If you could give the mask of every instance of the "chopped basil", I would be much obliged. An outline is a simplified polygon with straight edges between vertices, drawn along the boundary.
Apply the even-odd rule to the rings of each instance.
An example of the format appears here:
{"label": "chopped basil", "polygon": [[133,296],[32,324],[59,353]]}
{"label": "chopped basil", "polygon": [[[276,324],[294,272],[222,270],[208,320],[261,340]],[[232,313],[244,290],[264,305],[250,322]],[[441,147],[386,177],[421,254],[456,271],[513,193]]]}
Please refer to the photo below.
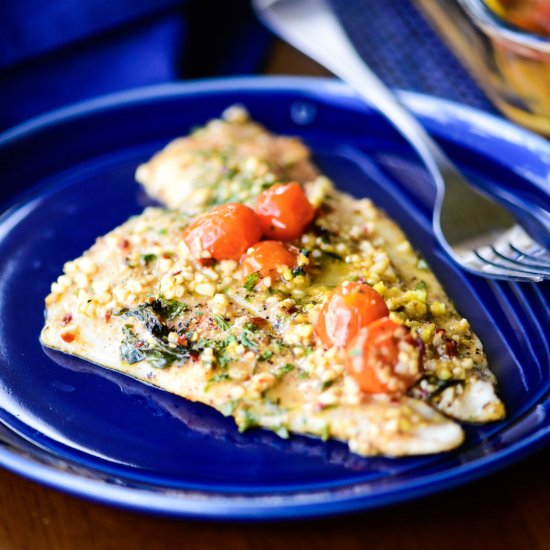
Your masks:
{"label": "chopped basil", "polygon": [[235,410],[238,404],[238,400],[231,400],[230,402],[223,404],[220,408],[220,412],[225,416],[231,416]]}
{"label": "chopped basil", "polygon": [[293,371],[295,369],[295,365],[289,364],[288,363],[283,365],[278,368],[275,374],[277,378],[281,378],[286,374],[289,372]]}
{"label": "chopped basil", "polygon": [[303,266],[296,266],[291,269],[291,272],[294,277],[300,276],[305,274],[305,270]]}
{"label": "chopped basil", "polygon": [[224,372],[216,375],[215,375],[209,379],[205,388],[205,391],[209,391],[209,390],[213,384],[223,381],[227,381],[231,380],[231,378],[229,374]]}
{"label": "chopped basil", "polygon": [[258,272],[254,272],[247,276],[243,285],[243,286],[246,290],[251,291],[253,290],[260,279],[260,275]]}
{"label": "chopped basil", "polygon": [[229,330],[231,326],[222,316],[214,314],[212,316],[214,320],[220,329],[224,331]]}
{"label": "chopped basil", "polygon": [[323,255],[340,262],[344,262],[344,259],[339,254],[329,251],[322,251]]}
{"label": "chopped basil", "polygon": [[139,340],[133,331],[126,325],[123,329],[123,340],[120,347],[120,354],[121,358],[131,364],[146,360],[155,368],[164,368],[176,361],[181,360],[187,360],[189,357],[189,351],[183,347],[171,348],[166,345],[159,339],[155,338],[153,344]]}
{"label": "chopped basil", "polygon": [[424,259],[423,258],[419,258],[417,262],[417,268],[420,270],[424,270],[424,271],[428,270],[428,265]]}
{"label": "chopped basil", "polygon": [[280,426],[273,429],[273,430],[277,435],[283,439],[288,439],[289,437],[289,431],[287,427],[283,425]]}
{"label": "chopped basil", "polygon": [[427,285],[425,281],[421,280],[416,284],[417,285],[413,288],[416,290],[425,290],[427,289]]}
{"label": "chopped basil", "polygon": [[247,348],[252,349],[256,349],[258,346],[257,342],[255,342],[252,336],[253,332],[244,328],[239,336],[239,342],[244,346]]}
{"label": "chopped basil", "polygon": [[273,355],[273,352],[270,350],[264,350],[260,355],[260,360],[268,361]]}
{"label": "chopped basil", "polygon": [[258,422],[255,415],[250,410],[246,409],[243,412],[243,418],[239,420],[238,426],[239,432],[243,432],[249,429],[258,425]]}
{"label": "chopped basil", "polygon": [[145,265],[147,265],[152,262],[158,259],[156,254],[145,254],[141,256],[142,263]]}

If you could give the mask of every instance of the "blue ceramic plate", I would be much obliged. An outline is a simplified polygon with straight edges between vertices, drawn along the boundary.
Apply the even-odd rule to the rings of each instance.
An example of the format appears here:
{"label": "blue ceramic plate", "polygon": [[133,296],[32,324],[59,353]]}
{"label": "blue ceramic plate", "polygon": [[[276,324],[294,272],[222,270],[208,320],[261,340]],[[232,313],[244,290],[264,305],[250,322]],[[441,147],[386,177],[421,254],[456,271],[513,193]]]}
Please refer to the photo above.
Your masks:
{"label": "blue ceramic plate", "polygon": [[[374,112],[355,98],[347,87],[329,79],[249,78],[156,87],[107,97],[31,121],[0,137],[3,201],[13,201],[0,220],[0,465],[50,486],[107,503],[164,514],[215,518],[254,519],[316,516],[381,506],[448,488],[508,464],[544,443],[550,437],[548,286],[491,282],[467,275],[450,263],[433,239],[428,218],[435,191],[398,135]],[[343,188],[359,196],[370,196],[400,224],[433,267],[452,298],[480,336],[499,379],[508,414],[506,421],[482,427],[467,427],[467,443],[457,451],[435,456],[396,459],[362,458],[348,452],[344,444],[296,436],[286,441],[262,429],[239,434],[232,421],[204,406],[194,404],[100,367],[41,349],[38,338],[43,321],[43,300],[64,262],[81,254],[96,238],[140,211],[149,202],[133,179],[135,167],[175,136],[182,135],[234,103],[243,103],[255,117],[276,132],[301,135],[314,151],[317,164]],[[483,187],[546,207],[549,199],[550,144],[499,119],[430,97],[403,93],[403,99],[474,181]]]}

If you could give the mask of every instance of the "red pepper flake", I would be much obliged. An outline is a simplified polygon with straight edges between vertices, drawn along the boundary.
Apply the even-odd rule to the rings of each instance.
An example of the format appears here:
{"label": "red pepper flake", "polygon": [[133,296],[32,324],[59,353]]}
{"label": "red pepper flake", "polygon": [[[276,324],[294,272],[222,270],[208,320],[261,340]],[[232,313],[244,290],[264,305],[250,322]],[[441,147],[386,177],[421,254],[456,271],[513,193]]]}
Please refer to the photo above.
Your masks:
{"label": "red pepper flake", "polygon": [[62,323],[65,325],[69,324],[72,321],[73,317],[71,313],[67,313],[63,316],[62,321]]}
{"label": "red pepper flake", "polygon": [[118,244],[118,247],[123,250],[129,248],[129,241],[126,239],[121,239]]}
{"label": "red pepper flake", "polygon": [[193,362],[195,362],[199,360],[199,354],[197,352],[191,351],[190,353],[190,357]]}
{"label": "red pepper flake", "polygon": [[136,343],[134,347],[137,349],[139,349],[143,347],[144,346],[144,342],[139,341],[141,342]]}
{"label": "red pepper flake", "polygon": [[286,313],[290,315],[291,315],[297,312],[298,310],[297,306],[296,305],[293,305],[283,308]]}
{"label": "red pepper flake", "polygon": [[457,350],[458,346],[456,341],[448,337],[447,337],[445,329],[437,329],[436,333],[443,341],[443,350],[447,356],[451,358],[457,356]]}
{"label": "red pepper flake", "polygon": [[254,317],[250,319],[250,321],[251,323],[260,328],[262,328],[266,326],[267,325],[267,321],[263,318],[259,317]]}
{"label": "red pepper flake", "polygon": [[201,259],[197,260],[200,265],[204,267],[209,267],[214,264],[214,259],[212,258],[199,258]]}
{"label": "red pepper flake", "polygon": [[446,351],[446,352],[449,357],[455,357],[457,354],[457,344],[454,340],[450,339],[446,339],[445,343]]}
{"label": "red pepper flake", "polygon": [[112,312],[111,310],[107,310],[104,315],[104,319],[106,323],[109,323],[112,316]]}
{"label": "red pepper flake", "polygon": [[69,343],[73,342],[75,340],[76,336],[73,332],[66,332],[61,334],[61,338],[66,342]]}
{"label": "red pepper flake", "polygon": [[187,338],[183,335],[178,337],[177,342],[178,345],[183,346],[185,347],[187,344]]}

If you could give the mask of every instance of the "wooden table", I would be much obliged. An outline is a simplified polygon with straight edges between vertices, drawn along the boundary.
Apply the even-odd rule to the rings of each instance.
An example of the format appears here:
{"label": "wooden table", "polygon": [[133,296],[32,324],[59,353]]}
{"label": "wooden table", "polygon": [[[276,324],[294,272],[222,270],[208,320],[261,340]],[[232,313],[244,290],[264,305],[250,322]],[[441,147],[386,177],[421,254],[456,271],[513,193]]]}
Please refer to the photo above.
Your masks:
{"label": "wooden table", "polygon": [[0,549],[5,550],[61,550],[194,549],[239,549],[292,550],[296,548],[345,550],[358,549],[411,550],[415,549],[520,550],[550,549],[550,447],[523,462],[491,476],[454,490],[406,504],[334,519],[266,524],[228,524],[159,518],[116,509],[92,503],[45,488],[8,472],[0,470]]}
{"label": "wooden table", "polygon": [[[292,550],[296,548],[327,548],[341,550],[360,548],[392,550],[455,548],[471,550],[509,549],[530,550],[550,548],[550,448],[546,448],[519,464],[486,478],[457,489],[410,503],[339,518],[310,521],[264,524],[228,524],[168,519],[130,512],[88,502],[41,486],[4,470],[0,470],[0,550],[6,550],[167,549],[241,549]],[[284,46],[278,45],[271,57],[266,72],[323,75],[324,71]]]}

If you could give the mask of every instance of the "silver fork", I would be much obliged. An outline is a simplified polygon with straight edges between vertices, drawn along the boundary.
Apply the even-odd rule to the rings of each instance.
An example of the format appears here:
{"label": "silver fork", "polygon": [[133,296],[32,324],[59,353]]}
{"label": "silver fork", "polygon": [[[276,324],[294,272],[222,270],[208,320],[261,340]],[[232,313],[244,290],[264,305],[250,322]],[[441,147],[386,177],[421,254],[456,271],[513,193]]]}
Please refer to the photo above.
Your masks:
{"label": "silver fork", "polygon": [[[338,76],[352,87],[389,120],[417,152],[434,180],[436,187],[436,198],[433,215],[433,226],[436,237],[451,257],[466,270],[485,277],[508,280],[537,282],[550,277],[550,252],[531,238],[516,222],[505,208],[474,189],[469,184],[420,124],[360,58],[326,0],[253,0],[254,9],[261,20],[279,36]],[[549,224],[544,229],[550,234]]]}

